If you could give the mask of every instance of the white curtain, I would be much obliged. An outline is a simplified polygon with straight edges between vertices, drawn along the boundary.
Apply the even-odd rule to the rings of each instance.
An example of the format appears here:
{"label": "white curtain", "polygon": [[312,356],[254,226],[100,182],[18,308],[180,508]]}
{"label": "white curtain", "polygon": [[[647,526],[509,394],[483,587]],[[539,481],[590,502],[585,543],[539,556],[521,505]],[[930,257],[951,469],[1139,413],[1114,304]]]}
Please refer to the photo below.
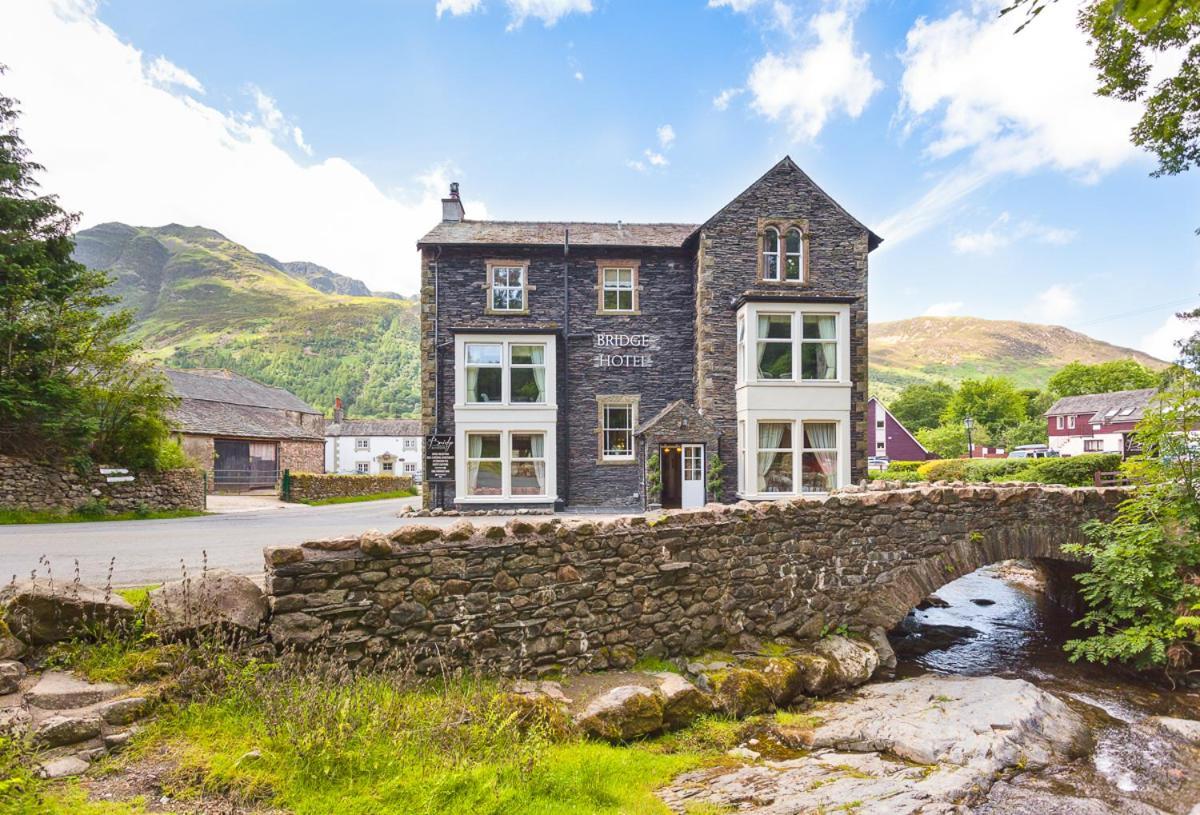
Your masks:
{"label": "white curtain", "polygon": [[[766,476],[773,466],[780,453],[774,451],[781,444],[786,428],[786,424],[759,422],[758,427],[758,486],[759,492],[767,491]],[[773,452],[766,452],[769,447]]]}
{"label": "white curtain", "polygon": [[[836,362],[837,346],[835,341],[819,345],[818,368],[818,377],[822,379],[829,379],[836,378]],[[821,340],[836,340],[836,317],[826,316],[817,318],[818,335]]]}
{"label": "white curtain", "polygon": [[483,437],[480,435],[470,435],[468,438],[468,493],[474,493],[478,488],[479,459],[482,454],[483,442]]}
{"label": "white curtain", "polygon": [[535,459],[534,466],[535,475],[540,494],[545,494],[545,468],[546,466],[544,458],[545,441],[544,436],[539,434],[531,436],[531,455]]}
{"label": "white curtain", "polygon": [[467,377],[467,402],[473,403],[478,401],[478,381],[479,369],[475,367],[468,367],[466,371]]}
{"label": "white curtain", "polygon": [[540,402],[545,401],[545,368],[543,364],[533,369],[534,379],[538,393],[535,401]]}
{"label": "white curtain", "polygon": [[807,438],[807,447],[824,449],[814,452],[814,457],[820,470],[828,479],[828,488],[836,487],[837,452],[836,425],[832,423],[811,423],[804,426],[805,434]]}

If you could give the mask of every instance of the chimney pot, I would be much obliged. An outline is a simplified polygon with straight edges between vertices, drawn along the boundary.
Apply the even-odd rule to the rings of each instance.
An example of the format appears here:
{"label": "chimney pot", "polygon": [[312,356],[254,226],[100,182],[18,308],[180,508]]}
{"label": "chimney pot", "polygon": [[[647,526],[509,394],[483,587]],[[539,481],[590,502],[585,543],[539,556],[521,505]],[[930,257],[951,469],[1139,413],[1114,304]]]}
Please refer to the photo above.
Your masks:
{"label": "chimney pot", "polygon": [[465,215],[465,211],[460,198],[459,187],[459,182],[452,182],[450,185],[449,197],[442,199],[443,209],[443,222],[460,222],[464,220]]}

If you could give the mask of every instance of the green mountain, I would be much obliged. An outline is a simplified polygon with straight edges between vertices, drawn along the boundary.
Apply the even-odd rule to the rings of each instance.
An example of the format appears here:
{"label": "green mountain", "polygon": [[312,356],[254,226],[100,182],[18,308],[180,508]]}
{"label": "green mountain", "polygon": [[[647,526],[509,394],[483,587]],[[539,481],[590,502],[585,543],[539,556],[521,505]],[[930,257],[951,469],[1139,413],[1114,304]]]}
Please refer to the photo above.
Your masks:
{"label": "green mountain", "polygon": [[175,225],[153,228],[107,223],[77,233],[75,257],[87,265],[114,275],[113,289],[136,314],[132,337],[141,343],[149,357],[171,366],[224,368],[287,389],[321,409],[331,409],[335,397],[342,396],[352,416],[419,416],[419,321],[416,303],[391,294],[376,297],[360,282],[307,262],[285,263],[253,252],[210,229]]}
{"label": "green mountain", "polygon": [[1136,350],[1110,344],[1060,326],[965,317],[918,317],[904,320],[871,324],[869,336],[870,389],[872,394],[886,402],[907,384],[940,380],[954,384],[968,378],[1006,376],[1022,388],[1041,388],[1054,373],[1073,360],[1091,364],[1129,357],[1155,370],[1166,368],[1167,363]]}
{"label": "green mountain", "polygon": [[[362,282],[309,262],[283,263],[233,242],[211,229],[173,225],[150,229],[109,222],[77,233],[76,257],[84,264],[109,271],[115,277],[113,289],[137,314],[133,333],[150,357],[176,367],[222,367],[286,389],[327,412],[340,395],[352,416],[419,416],[419,320],[416,302],[389,293],[373,294]],[[995,375],[1009,377],[1021,387],[1042,387],[1053,373],[1071,361],[1098,362],[1128,357],[1157,370],[1167,364],[1135,350],[1115,346],[1059,326],[963,317],[923,317],[870,325],[870,392],[887,401],[908,383],[940,380],[955,383],[967,378]]]}

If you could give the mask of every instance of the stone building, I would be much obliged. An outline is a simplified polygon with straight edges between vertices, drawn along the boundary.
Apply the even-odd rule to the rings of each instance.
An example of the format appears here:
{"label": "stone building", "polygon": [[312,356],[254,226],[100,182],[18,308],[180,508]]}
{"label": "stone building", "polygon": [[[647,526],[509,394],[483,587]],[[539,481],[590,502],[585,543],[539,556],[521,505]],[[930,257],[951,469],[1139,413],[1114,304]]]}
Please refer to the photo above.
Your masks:
{"label": "stone building", "polygon": [[325,428],[325,471],[329,473],[392,476],[409,476],[415,482],[420,482],[422,455],[422,430],[420,421],[408,419],[354,419],[346,417],[341,398],[336,398],[332,420]]}
{"label": "stone building", "polygon": [[422,424],[454,446],[450,478],[425,490],[426,504],[448,508],[697,506],[709,501],[755,500],[826,491],[864,476],[867,456],[867,255],[881,240],[818,187],[790,158],[785,158],[703,224],[664,224],[468,221],[456,184],[443,202],[443,220],[417,243],[422,255]]}
{"label": "stone building", "polygon": [[168,417],[186,453],[210,474],[210,488],[219,491],[237,491],[274,487],[282,470],[324,473],[325,419],[322,413],[286,390],[268,386],[225,370],[194,369],[182,370],[164,370],[178,401]]}

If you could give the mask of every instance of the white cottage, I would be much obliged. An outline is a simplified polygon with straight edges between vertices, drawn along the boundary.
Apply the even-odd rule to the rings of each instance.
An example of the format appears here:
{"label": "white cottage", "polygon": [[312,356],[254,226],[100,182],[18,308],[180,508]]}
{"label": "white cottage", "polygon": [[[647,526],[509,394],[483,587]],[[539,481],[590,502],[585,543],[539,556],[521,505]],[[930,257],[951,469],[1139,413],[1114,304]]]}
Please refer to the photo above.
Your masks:
{"label": "white cottage", "polygon": [[335,415],[336,421],[326,426],[325,469],[330,473],[411,476],[416,483],[422,479],[422,445],[421,424],[418,420],[396,419],[377,419],[349,420]]}

